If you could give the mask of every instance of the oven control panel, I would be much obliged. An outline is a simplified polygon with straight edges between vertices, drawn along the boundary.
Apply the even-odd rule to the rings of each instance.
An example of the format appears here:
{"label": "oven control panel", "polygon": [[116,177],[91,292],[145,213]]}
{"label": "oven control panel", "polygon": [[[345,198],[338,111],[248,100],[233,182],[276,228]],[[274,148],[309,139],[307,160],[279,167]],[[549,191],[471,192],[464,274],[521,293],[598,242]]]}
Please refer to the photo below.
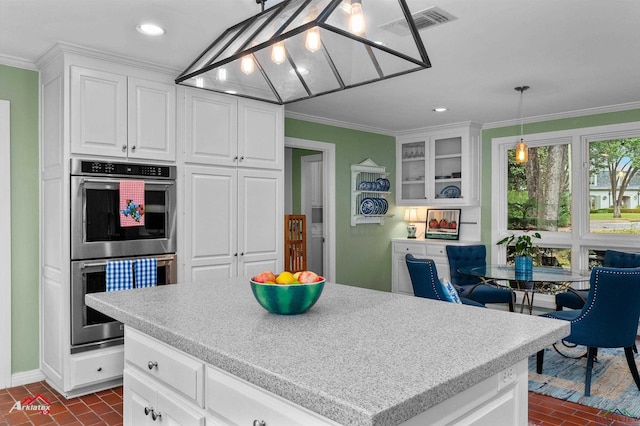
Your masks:
{"label": "oven control panel", "polygon": [[112,162],[92,161],[78,160],[74,159],[71,166],[72,174],[79,175],[100,175],[132,177],[151,177],[158,178],[175,179],[175,166],[165,166],[145,164],[123,163]]}

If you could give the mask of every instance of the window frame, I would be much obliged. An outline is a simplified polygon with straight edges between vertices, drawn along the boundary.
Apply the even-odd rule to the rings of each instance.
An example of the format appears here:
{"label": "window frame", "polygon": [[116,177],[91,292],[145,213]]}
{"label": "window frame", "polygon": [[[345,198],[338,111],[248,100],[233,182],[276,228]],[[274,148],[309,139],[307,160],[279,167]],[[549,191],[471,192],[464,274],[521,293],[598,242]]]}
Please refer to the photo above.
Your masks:
{"label": "window frame", "polygon": [[[588,250],[608,248],[626,251],[640,251],[640,239],[638,235],[604,234],[591,233],[589,226],[590,197],[589,192],[589,143],[594,141],[630,137],[640,137],[640,122],[625,123],[522,135],[529,148],[555,144],[569,144],[571,152],[571,166],[570,173],[572,197],[571,210],[571,232],[561,232],[539,231],[542,236],[540,245],[555,248],[567,248],[571,250],[571,264],[573,269],[588,270]],[[507,228],[507,151],[514,148],[520,137],[510,136],[491,139],[492,163],[491,190],[491,255],[494,263],[506,263],[506,248],[495,243],[511,233]]]}

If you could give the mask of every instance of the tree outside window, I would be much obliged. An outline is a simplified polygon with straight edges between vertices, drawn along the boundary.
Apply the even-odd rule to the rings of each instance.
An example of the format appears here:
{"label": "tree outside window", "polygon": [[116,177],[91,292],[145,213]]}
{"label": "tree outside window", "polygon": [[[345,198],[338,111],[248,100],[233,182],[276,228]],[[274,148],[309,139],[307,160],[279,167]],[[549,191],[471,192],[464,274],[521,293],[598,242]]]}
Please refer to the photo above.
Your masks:
{"label": "tree outside window", "polygon": [[515,150],[508,151],[508,230],[531,230],[561,232],[571,232],[571,191],[570,168],[570,144],[559,144],[536,147],[529,147],[528,152],[528,162],[523,164],[515,162]]}
{"label": "tree outside window", "polygon": [[640,233],[640,212],[638,208],[640,201],[640,139],[636,137],[593,141],[589,142],[589,194],[591,202],[590,221],[590,233],[610,233],[633,234]]}

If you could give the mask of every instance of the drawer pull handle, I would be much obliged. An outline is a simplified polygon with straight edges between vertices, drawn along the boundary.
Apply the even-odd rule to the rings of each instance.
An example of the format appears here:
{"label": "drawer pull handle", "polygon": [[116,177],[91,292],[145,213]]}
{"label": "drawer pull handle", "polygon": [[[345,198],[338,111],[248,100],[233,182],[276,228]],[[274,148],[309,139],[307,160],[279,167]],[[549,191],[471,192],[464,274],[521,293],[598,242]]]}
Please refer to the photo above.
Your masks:
{"label": "drawer pull handle", "polygon": [[151,370],[155,367],[157,368],[158,364],[158,362],[150,361],[148,363],[148,369]]}
{"label": "drawer pull handle", "polygon": [[255,419],[253,423],[253,426],[266,426],[266,424],[264,420],[259,420]]}
{"label": "drawer pull handle", "polygon": [[156,420],[161,418],[162,416],[162,414],[160,412],[156,413],[152,408],[151,413],[153,421],[157,421]]}
{"label": "drawer pull handle", "polygon": [[153,412],[153,408],[151,407],[145,407],[144,410],[145,415],[148,416],[149,414],[149,413]]}

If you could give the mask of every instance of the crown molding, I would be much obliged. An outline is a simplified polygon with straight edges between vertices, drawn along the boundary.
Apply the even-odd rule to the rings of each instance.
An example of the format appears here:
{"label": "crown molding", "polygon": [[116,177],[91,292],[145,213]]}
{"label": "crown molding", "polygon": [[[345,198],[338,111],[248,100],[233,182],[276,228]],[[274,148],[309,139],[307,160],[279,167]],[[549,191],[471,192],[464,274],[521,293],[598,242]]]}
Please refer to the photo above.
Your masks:
{"label": "crown molding", "polygon": [[63,42],[56,42],[45,51],[36,61],[36,65],[39,69],[60,53],[70,54],[74,54],[90,58],[142,69],[153,71],[173,76],[174,78],[180,71],[180,70],[150,62],[114,54],[74,44]]}
{"label": "crown molding", "polygon": [[17,68],[25,69],[34,71],[38,71],[37,70],[36,64],[32,62],[25,59],[20,58],[6,55],[0,55],[0,64]]}
{"label": "crown molding", "polygon": [[399,131],[395,132],[395,136],[400,136],[418,133],[429,132],[443,131],[460,129],[462,127],[475,127],[479,129],[483,128],[481,124],[469,121],[461,122],[430,126],[418,128]]}
{"label": "crown molding", "polygon": [[285,117],[290,118],[327,125],[361,131],[391,136],[396,136],[396,132],[387,129],[379,128],[332,119],[310,115],[285,110]]}
{"label": "crown molding", "polygon": [[[599,114],[623,111],[634,109],[640,109],[640,102],[631,102],[629,103],[590,108],[579,110],[528,117],[522,119],[522,123],[525,124],[579,117]],[[520,119],[513,119],[508,120],[482,124],[482,129],[489,129],[520,125],[521,121]]]}

